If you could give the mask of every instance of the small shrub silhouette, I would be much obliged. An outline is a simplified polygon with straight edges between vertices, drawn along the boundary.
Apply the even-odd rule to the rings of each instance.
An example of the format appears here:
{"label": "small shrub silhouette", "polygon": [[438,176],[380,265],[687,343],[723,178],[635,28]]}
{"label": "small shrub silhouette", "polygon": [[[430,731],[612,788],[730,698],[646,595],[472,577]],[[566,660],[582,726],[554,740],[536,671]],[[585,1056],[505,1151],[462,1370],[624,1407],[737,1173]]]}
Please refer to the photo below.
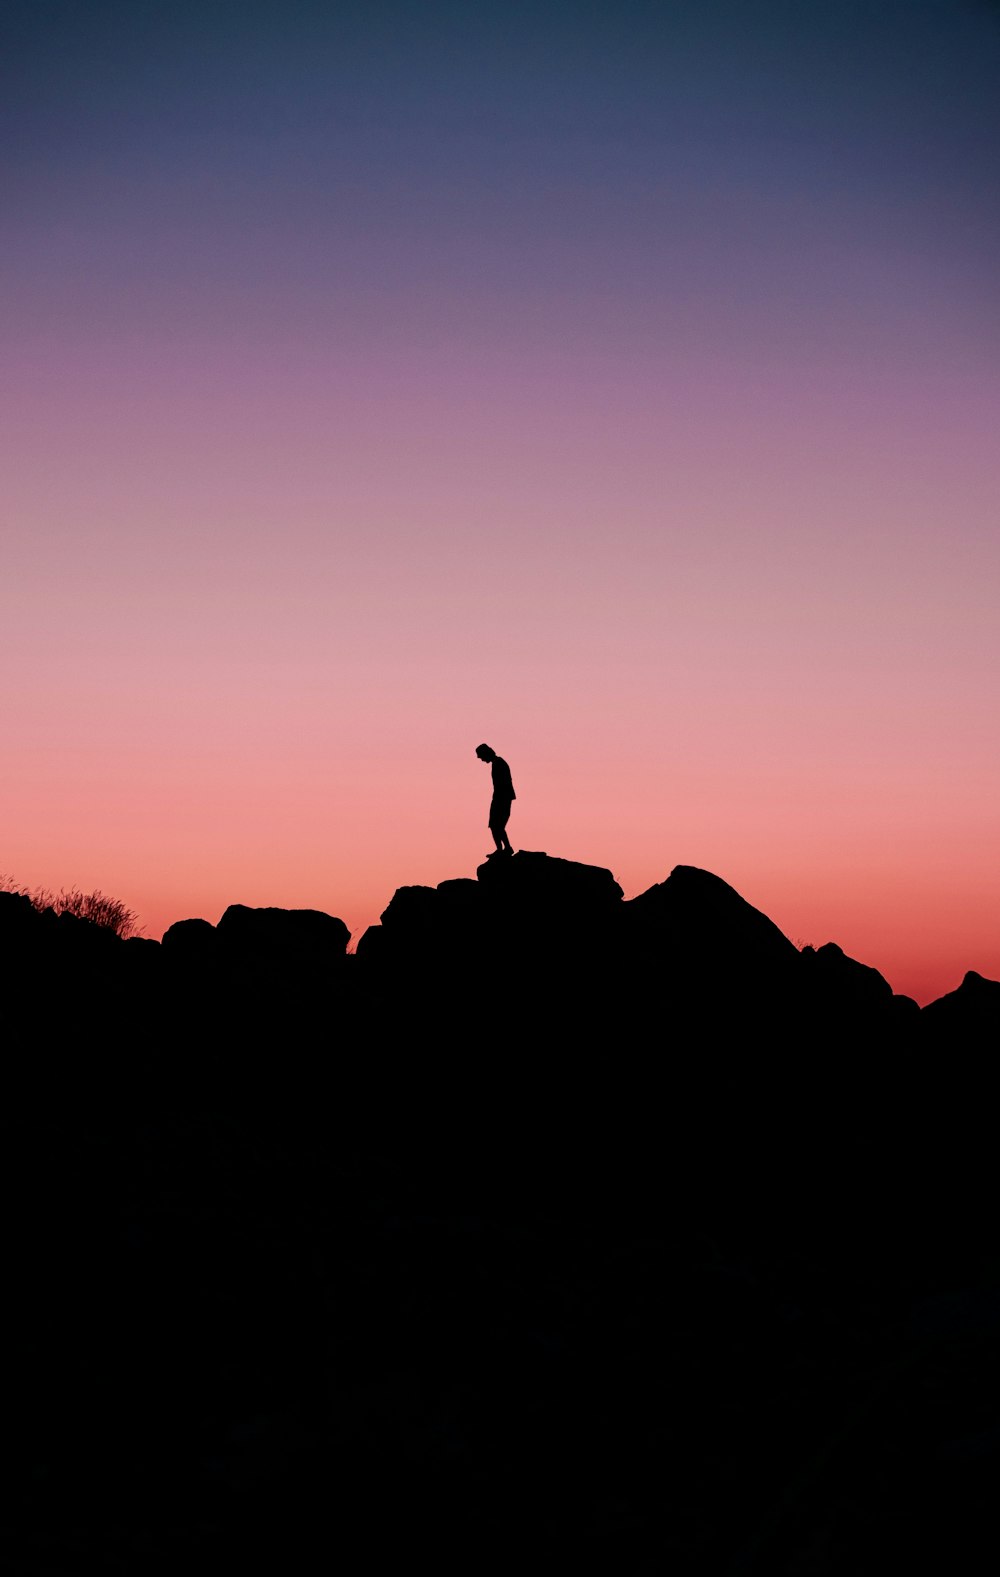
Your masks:
{"label": "small shrub silhouette", "polygon": [[35,909],[41,912],[50,907],[57,915],[66,913],[110,929],[122,940],[141,934],[143,928],[138,926],[136,913],[119,900],[104,894],[99,889],[87,894],[78,888],[61,889],[57,895],[50,889],[39,887],[32,889],[16,883],[8,876],[0,875],[0,891],[16,892],[29,898]]}

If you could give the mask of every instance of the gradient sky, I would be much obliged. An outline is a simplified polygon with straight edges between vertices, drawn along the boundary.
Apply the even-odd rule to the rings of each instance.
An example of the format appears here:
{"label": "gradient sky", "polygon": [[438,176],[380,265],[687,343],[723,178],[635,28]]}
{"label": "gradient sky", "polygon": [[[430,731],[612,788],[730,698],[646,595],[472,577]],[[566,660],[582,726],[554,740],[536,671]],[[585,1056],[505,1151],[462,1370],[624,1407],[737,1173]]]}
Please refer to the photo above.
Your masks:
{"label": "gradient sky", "polygon": [[517,788],[513,844],[612,867],[630,897],[685,862],[716,871],[799,943],[835,941],[923,1002],[957,986],[968,967],[1000,979],[1000,542],[997,421],[1000,390],[1000,8],[983,0],[736,0],[492,5],[4,0],[0,93],[0,642],[3,733],[0,870],[28,885],[101,887],[135,907],[151,936],[188,914],[216,920],[229,902],[322,907],[361,931],[402,884],[471,874],[488,849],[489,772],[473,755],[482,739],[508,758]]}

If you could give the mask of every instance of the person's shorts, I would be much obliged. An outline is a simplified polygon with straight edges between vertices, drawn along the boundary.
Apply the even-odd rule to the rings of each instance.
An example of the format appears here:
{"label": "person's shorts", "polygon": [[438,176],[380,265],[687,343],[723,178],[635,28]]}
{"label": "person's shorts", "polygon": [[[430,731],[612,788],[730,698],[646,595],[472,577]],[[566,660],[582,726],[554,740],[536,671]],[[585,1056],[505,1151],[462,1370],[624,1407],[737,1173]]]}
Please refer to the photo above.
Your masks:
{"label": "person's shorts", "polygon": [[491,828],[495,826],[501,828],[505,826],[511,812],[512,800],[494,795],[491,802],[489,820],[488,824]]}

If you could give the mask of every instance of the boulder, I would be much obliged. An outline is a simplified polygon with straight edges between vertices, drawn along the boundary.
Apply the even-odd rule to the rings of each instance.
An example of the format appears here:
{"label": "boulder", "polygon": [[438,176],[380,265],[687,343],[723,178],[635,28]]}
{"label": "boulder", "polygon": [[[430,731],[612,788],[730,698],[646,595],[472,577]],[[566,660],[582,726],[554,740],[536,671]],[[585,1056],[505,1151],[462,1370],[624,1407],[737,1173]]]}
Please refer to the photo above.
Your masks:
{"label": "boulder", "polygon": [[144,982],[156,978],[161,966],[163,951],[162,944],[154,939],[138,936],[127,939],[122,945],[121,956],[127,978]]}
{"label": "boulder", "polygon": [[384,955],[385,945],[385,933],[381,924],[373,924],[366,929],[359,939],[356,950],[356,957],[367,965],[379,962]]}
{"label": "boulder", "polygon": [[19,893],[2,891],[0,895],[0,945],[19,945],[39,934],[41,918],[28,895]]}
{"label": "boulder", "polygon": [[42,921],[57,954],[85,965],[107,957],[123,945],[115,932],[109,927],[68,912],[57,913],[51,907],[43,912]]}
{"label": "boulder", "polygon": [[370,963],[374,961],[403,968],[419,967],[423,969],[461,962],[477,945],[485,915],[483,894],[477,883],[469,878],[445,880],[436,887],[410,885],[397,889],[380,918],[380,925],[368,928],[358,945],[358,956]]}
{"label": "boulder", "polygon": [[771,920],[751,905],[720,877],[695,867],[676,866],[667,879],[622,905],[628,944],[639,952],[662,954],[667,951],[689,963],[698,962],[722,973],[731,961],[741,974],[753,969],[772,968],[787,971],[795,967],[799,951]]}
{"label": "boulder", "polygon": [[995,1047],[1000,1036],[1000,983],[969,970],[958,989],[928,1004],[921,1012],[922,1028],[936,1039],[958,1040],[965,1044],[985,1043]]}
{"label": "boulder", "polygon": [[379,927],[370,927],[359,943],[358,954],[369,966],[376,961],[381,965],[406,970],[418,967],[425,969],[433,964],[435,957],[441,963],[441,946],[439,934],[442,917],[441,901],[437,889],[423,885],[408,885],[397,889],[381,916]]}
{"label": "boulder", "polygon": [[441,914],[451,920],[473,920],[482,914],[483,890],[476,880],[469,878],[447,879],[440,883],[435,890],[439,896]]}
{"label": "boulder", "polygon": [[492,897],[527,905],[538,905],[569,910],[581,904],[589,909],[616,907],[622,899],[623,891],[610,870],[550,856],[546,853],[522,850],[511,856],[495,855],[477,868],[477,879]]}
{"label": "boulder", "polygon": [[190,918],[173,923],[164,934],[161,945],[164,953],[173,961],[179,963],[195,962],[200,963],[216,958],[219,943],[218,934],[215,927],[203,918]]}
{"label": "boulder", "polygon": [[220,919],[217,929],[219,937],[230,953],[265,955],[271,958],[298,959],[307,963],[326,963],[343,958],[351,932],[343,920],[318,910],[269,907],[255,908],[236,904],[228,907]]}
{"label": "boulder", "polygon": [[411,936],[429,931],[440,914],[438,892],[436,888],[423,885],[407,885],[396,890],[392,898],[380,917],[381,924],[386,931],[396,935],[406,933]]}
{"label": "boulder", "polygon": [[801,957],[805,975],[812,987],[815,999],[858,1012],[887,1009],[892,1002],[893,993],[890,985],[878,971],[851,958],[835,943],[830,942],[817,949],[809,946],[802,949]]}

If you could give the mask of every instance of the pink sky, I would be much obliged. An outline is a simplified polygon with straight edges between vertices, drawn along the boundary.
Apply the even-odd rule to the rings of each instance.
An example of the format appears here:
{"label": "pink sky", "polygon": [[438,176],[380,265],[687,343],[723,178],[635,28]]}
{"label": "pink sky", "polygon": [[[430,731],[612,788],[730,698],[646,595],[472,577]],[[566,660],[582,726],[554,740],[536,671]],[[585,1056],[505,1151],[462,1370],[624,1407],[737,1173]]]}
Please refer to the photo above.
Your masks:
{"label": "pink sky", "polygon": [[962,68],[935,100],[933,50],[912,102],[893,107],[876,81],[868,109],[850,57],[825,132],[790,55],[787,103],[761,89],[749,120],[705,110],[693,92],[661,127],[659,77],[630,120],[588,137],[586,108],[521,109],[518,135],[461,119],[475,94],[409,124],[277,131],[270,143],[245,105],[160,128],[139,94],[135,136],[89,152],[53,120],[13,181],[0,296],[6,342],[0,397],[0,698],[4,722],[1,871],[26,885],[99,887],[136,908],[149,936],[190,914],[216,920],[229,902],[323,907],[360,933],[401,885],[470,874],[487,851],[488,774],[473,751],[485,739],[510,761],[518,795],[510,830],[515,845],[609,866],[631,897],[683,862],[716,871],[799,943],[835,941],[922,1002],[956,987],[968,967],[1000,979],[998,367],[993,237],[977,180],[933,140],[955,103],[979,104]]}
{"label": "pink sky", "polygon": [[611,866],[630,897],[683,862],[717,871],[799,942],[835,941],[922,1001],[956,986],[967,967],[1000,977],[996,616],[1000,539],[994,528],[996,466],[987,414],[993,390],[982,366],[941,368],[938,343],[899,380],[884,373],[877,353],[815,358],[790,346],[768,365],[749,351],[708,356],[682,340],[665,371],[623,355],[533,349],[525,344],[379,359],[317,347],[283,367],[275,349],[84,343],[23,355],[4,422],[17,464],[7,502],[4,707],[8,745],[4,790],[5,866],[24,883],[99,885],[138,909],[150,936],[190,913],[216,920],[228,902],[325,907],[358,931],[376,918],[397,885],[470,873],[487,850],[488,775],[472,752],[482,738],[510,759],[518,791],[514,844]]}

